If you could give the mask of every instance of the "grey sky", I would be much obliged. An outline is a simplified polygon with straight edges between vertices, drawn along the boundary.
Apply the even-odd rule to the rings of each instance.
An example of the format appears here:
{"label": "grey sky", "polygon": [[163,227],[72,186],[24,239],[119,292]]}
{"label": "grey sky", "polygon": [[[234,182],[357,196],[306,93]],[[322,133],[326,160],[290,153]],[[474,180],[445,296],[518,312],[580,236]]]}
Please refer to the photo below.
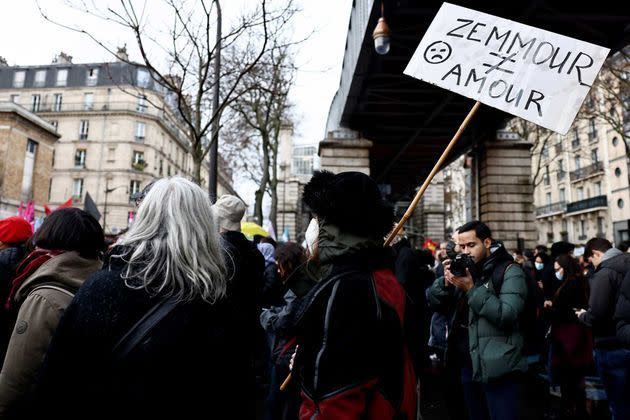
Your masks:
{"label": "grey sky", "polygon": [[[300,68],[291,97],[292,102],[296,105],[296,140],[301,143],[311,143],[319,141],[324,135],[325,121],[330,103],[338,86],[351,4],[351,0],[297,0],[302,10],[294,22],[294,35],[297,39],[312,31],[313,35],[298,48],[297,62]],[[60,50],[73,56],[76,63],[85,62],[111,61],[112,57],[85,36],[59,27],[44,20],[40,15],[35,0],[7,1],[3,4],[3,23],[0,27],[0,35],[4,41],[0,53],[12,65],[48,64]],[[85,22],[85,26],[114,45],[127,44],[132,59],[138,59],[132,38],[125,32],[116,30],[117,26],[92,19],[63,7],[60,0],[41,0],[40,4],[52,16],[66,23]],[[239,7],[251,5],[254,0],[224,0],[222,4],[226,18],[237,15]],[[158,27],[167,23],[169,19],[157,9],[151,9],[152,26]],[[147,0],[147,5],[160,5],[159,0]],[[97,4],[107,4],[107,1],[99,0]]]}

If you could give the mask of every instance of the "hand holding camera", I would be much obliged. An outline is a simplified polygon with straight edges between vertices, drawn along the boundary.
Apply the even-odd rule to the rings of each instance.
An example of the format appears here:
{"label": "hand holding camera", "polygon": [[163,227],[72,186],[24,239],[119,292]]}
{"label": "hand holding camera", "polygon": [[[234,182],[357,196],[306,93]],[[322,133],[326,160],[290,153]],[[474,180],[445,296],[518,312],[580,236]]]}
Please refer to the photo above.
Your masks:
{"label": "hand holding camera", "polygon": [[445,270],[445,282],[449,283],[454,286],[466,291],[470,290],[474,286],[474,282],[472,274],[476,269],[475,263],[471,255],[455,252],[455,244],[451,241],[447,244],[446,251],[449,258],[449,265],[444,264]]}

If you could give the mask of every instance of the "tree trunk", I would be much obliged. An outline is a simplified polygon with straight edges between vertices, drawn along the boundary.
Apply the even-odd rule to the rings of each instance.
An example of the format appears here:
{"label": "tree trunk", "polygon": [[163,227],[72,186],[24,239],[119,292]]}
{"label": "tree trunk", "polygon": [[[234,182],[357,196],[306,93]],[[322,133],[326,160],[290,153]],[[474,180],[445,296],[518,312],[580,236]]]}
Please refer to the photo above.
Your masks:
{"label": "tree trunk", "polygon": [[265,144],[265,138],[263,135],[263,162],[262,177],[260,181],[258,190],[255,193],[255,217],[258,224],[262,226],[263,222],[263,211],[262,207],[264,195],[269,181],[269,170],[270,162],[268,148]]}
{"label": "tree trunk", "polygon": [[[276,234],[277,238],[280,238],[283,232],[278,231],[277,218],[278,201],[277,188],[277,181],[271,181],[270,183],[271,201],[271,205],[270,214],[269,218],[273,227],[273,229]],[[285,187],[286,189],[286,184]]]}

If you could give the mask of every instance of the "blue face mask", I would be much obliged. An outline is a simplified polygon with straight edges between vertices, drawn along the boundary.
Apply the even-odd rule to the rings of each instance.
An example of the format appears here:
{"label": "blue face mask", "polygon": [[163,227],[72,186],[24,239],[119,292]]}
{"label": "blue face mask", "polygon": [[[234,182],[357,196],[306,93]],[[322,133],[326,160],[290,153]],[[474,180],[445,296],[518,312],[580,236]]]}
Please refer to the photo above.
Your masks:
{"label": "blue face mask", "polygon": [[544,263],[541,263],[535,262],[535,266],[536,270],[540,271],[541,270],[544,268]]}
{"label": "blue face mask", "polygon": [[557,279],[557,280],[562,281],[564,276],[563,275],[560,271],[557,271],[556,270],[555,275]]}

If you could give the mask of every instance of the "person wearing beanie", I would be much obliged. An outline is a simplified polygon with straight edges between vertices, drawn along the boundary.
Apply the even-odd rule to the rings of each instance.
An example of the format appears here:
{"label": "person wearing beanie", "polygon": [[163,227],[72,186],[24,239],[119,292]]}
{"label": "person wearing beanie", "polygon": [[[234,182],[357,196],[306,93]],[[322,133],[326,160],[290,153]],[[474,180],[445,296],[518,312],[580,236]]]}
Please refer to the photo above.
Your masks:
{"label": "person wearing beanie", "polygon": [[[263,256],[252,242],[248,240],[241,231],[241,222],[246,210],[246,205],[241,199],[235,196],[226,194],[221,196],[212,207],[223,245],[229,278],[227,296],[234,315],[238,320],[239,325],[247,326],[248,330],[240,334],[242,341],[237,348],[244,353],[240,356],[248,366],[255,366],[256,378],[264,378],[268,365],[268,355],[265,334],[258,321],[258,317],[261,309],[260,298],[264,281],[265,261]],[[244,387],[249,395],[255,395],[255,378],[243,377],[248,381]],[[253,415],[253,411],[248,414]]]}
{"label": "person wearing beanie", "polygon": [[299,418],[337,419],[345,418],[414,419],[416,414],[416,378],[405,332],[407,325],[406,317],[407,301],[404,290],[393,273],[394,263],[391,249],[383,247],[385,237],[394,227],[394,211],[383,199],[376,183],[367,175],[357,172],[344,172],[336,175],[326,171],[317,171],[304,189],[303,201],[316,216],[319,231],[310,260],[318,265],[317,283],[301,301],[294,320],[295,331],[299,345],[292,371],[293,377],[301,382],[303,392]]}
{"label": "person wearing beanie", "polygon": [[[26,243],[33,234],[32,226],[24,219],[20,217],[10,217],[0,221],[0,302],[5,302],[7,298],[12,280],[15,276],[16,268],[21,260],[26,256]],[[11,323],[7,312],[2,310],[0,313],[0,346],[0,366],[1,364],[7,347],[9,335],[4,333],[9,331]]]}

